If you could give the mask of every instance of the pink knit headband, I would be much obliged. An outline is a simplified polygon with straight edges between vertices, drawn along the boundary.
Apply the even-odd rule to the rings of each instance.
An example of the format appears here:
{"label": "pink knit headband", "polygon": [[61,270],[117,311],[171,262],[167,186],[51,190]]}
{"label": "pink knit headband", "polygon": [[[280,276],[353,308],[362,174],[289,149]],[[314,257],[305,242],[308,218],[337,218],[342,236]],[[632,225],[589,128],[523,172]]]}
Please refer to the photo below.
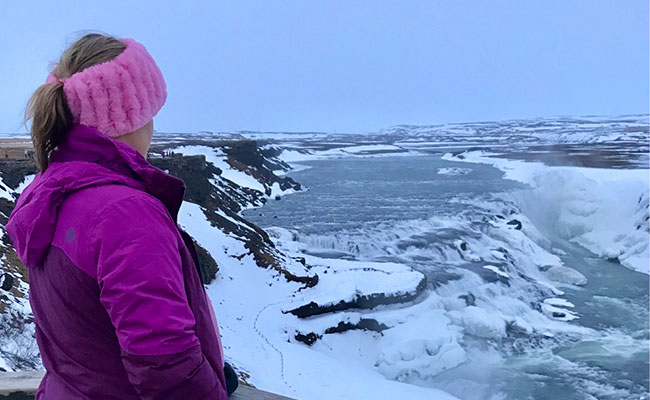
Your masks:
{"label": "pink knit headband", "polygon": [[76,123],[93,127],[109,137],[115,137],[135,131],[148,123],[162,107],[166,99],[166,86],[161,72],[153,59],[143,45],[132,39],[120,39],[128,47],[113,60],[89,67],[66,78],[59,78],[52,73],[47,78],[46,83],[63,82],[67,103]]}

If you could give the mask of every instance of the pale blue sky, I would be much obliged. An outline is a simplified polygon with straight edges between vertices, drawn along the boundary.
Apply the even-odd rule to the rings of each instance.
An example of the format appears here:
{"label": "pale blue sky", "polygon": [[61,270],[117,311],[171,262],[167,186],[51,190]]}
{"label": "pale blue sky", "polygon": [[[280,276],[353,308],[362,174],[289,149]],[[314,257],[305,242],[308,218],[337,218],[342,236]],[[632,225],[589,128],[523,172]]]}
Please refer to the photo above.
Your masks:
{"label": "pale blue sky", "polygon": [[425,124],[456,121],[496,120],[534,116],[648,113],[649,101],[648,0],[603,1],[529,0],[492,1],[330,0],[186,1],[38,1],[0,0],[0,132],[21,132],[21,116],[28,97],[46,77],[49,65],[80,30],[99,30],[122,37],[132,37],[145,44],[163,70],[168,86],[169,100],[155,121],[159,131],[178,132],[245,130],[366,132],[397,124]]}

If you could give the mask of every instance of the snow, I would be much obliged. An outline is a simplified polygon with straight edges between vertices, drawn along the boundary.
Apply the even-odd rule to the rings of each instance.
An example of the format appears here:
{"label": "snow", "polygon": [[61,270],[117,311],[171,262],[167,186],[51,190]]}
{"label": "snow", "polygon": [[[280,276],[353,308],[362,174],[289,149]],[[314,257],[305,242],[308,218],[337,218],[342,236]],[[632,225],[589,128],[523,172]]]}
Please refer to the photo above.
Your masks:
{"label": "snow", "polygon": [[[506,337],[506,326],[510,324],[531,335],[566,333],[589,334],[589,329],[566,324],[568,320],[543,311],[539,312],[531,307],[530,278],[536,279],[546,296],[559,296],[564,294],[549,283],[538,268],[550,265],[562,265],[561,260],[535,243],[522,231],[514,229],[504,222],[493,225],[489,236],[479,234],[468,220],[459,216],[446,218],[436,215],[428,221],[410,220],[375,228],[365,227],[358,233],[347,235],[340,233],[333,235],[305,234],[280,228],[266,228],[278,248],[289,254],[320,249],[347,253],[351,256],[379,254],[385,254],[384,248],[398,248],[397,244],[390,244],[391,237],[397,242],[434,230],[452,229],[464,233],[467,250],[461,251],[459,242],[450,239],[451,243],[436,243],[440,246],[430,250],[416,247],[402,247],[402,252],[394,255],[403,258],[431,255],[427,251],[439,254],[440,263],[449,266],[465,263],[468,258],[472,261],[494,261],[512,259],[518,273],[510,274],[501,266],[487,264],[489,271],[499,271],[513,280],[509,286],[498,283],[486,283],[478,274],[465,270],[453,270],[464,275],[461,279],[453,280],[425,293],[416,301],[393,307],[382,307],[368,311],[351,310],[339,313],[314,317],[289,324],[292,332],[323,334],[327,327],[335,326],[338,322],[357,323],[361,318],[374,320],[389,327],[380,334],[359,332],[325,335],[311,347],[360,368],[375,368],[388,378],[411,383],[431,386],[444,371],[456,376],[458,368],[477,360],[468,355],[464,343],[472,338],[491,341],[495,346]],[[477,305],[468,307],[460,296],[472,293]],[[511,216],[520,220],[534,232],[534,227],[523,215],[515,214]],[[486,203],[485,207],[493,214],[498,211],[493,203]],[[302,253],[311,265],[318,259]],[[454,394],[460,396],[460,387],[453,386]],[[528,277],[527,282],[518,277],[525,273]],[[340,260],[328,260],[324,262],[340,263]],[[508,256],[500,249],[508,249]],[[319,278],[326,276],[319,270]],[[373,248],[378,243],[382,248]]]}
{"label": "snow", "polygon": [[549,298],[544,300],[544,302],[548,304],[556,306],[573,308],[576,306],[570,302],[565,299],[559,298]]}
{"label": "snow", "polygon": [[[340,399],[359,398],[392,399],[396,398],[450,400],[456,398],[437,389],[424,388],[387,379],[383,374],[397,367],[404,373],[427,364],[431,373],[456,365],[464,359],[462,350],[452,339],[444,340],[448,332],[440,327],[441,338],[432,337],[430,332],[413,332],[420,338],[403,340],[402,332],[395,331],[368,341],[371,351],[354,365],[349,362],[350,352],[358,341],[348,341],[361,333],[355,331],[328,335],[310,348],[294,340],[291,333],[299,329],[309,329],[318,323],[316,318],[302,320],[281,311],[303,304],[313,297],[336,299],[349,297],[351,292],[376,291],[381,282],[380,276],[387,272],[395,273],[397,285],[393,288],[385,287],[380,288],[400,292],[411,289],[420,274],[398,265],[381,265],[382,273],[370,269],[365,278],[359,269],[370,264],[319,259],[310,256],[310,261],[332,272],[320,275],[324,280],[312,289],[300,290],[301,285],[287,282],[272,270],[258,267],[242,242],[225,234],[210,224],[199,205],[184,201],[179,214],[179,222],[217,261],[219,268],[216,280],[207,287],[207,293],[215,308],[218,317],[226,359],[250,375],[249,382],[262,389],[300,399]],[[418,340],[421,346],[427,346],[431,354],[409,367],[387,353],[380,359],[376,353],[378,348],[407,348],[413,351]],[[439,312],[418,314],[415,318],[426,318],[437,323],[445,319]],[[337,271],[355,282],[337,286],[335,276]],[[397,318],[395,312],[378,310],[388,317]],[[322,346],[327,341],[341,344],[337,346]],[[386,340],[386,346],[377,346],[376,340]],[[376,362],[382,368],[374,368]],[[325,318],[334,318],[332,313]]]}
{"label": "snow", "polygon": [[547,168],[543,163],[535,162],[527,162],[519,160],[511,160],[494,157],[489,157],[495,153],[481,151],[462,152],[462,157],[455,156],[450,153],[446,153],[442,158],[451,161],[460,161],[472,163],[479,163],[490,164],[504,172],[504,178],[513,180],[532,185],[534,176],[541,171]]}
{"label": "snow", "polygon": [[284,149],[280,155],[280,159],[288,163],[296,162],[297,161],[301,161],[312,160],[316,158],[313,153],[307,150],[302,150],[300,151],[292,149]]}
{"label": "snow", "polygon": [[382,130],[381,134],[398,135],[402,138],[398,144],[420,141],[429,145],[447,142],[450,136],[454,138],[456,144],[467,142],[476,143],[484,142],[499,145],[499,141],[507,140],[511,144],[519,144],[525,142],[548,144],[565,143],[596,143],[634,141],[641,137],[647,138],[647,132],[639,129],[648,126],[648,115],[631,115],[616,117],[598,117],[594,116],[576,117],[561,117],[539,118],[520,120],[475,122],[463,123],[450,123],[425,126],[401,125]]}
{"label": "snow", "polygon": [[[271,189],[271,194],[268,196],[271,198],[276,198],[295,193],[297,192],[295,189],[291,188],[283,190],[278,182],[274,182],[270,189]],[[278,174],[276,173],[276,175],[280,175]]]}
{"label": "snow", "polygon": [[[450,320],[439,310],[432,309],[424,314],[415,322],[411,321],[408,325],[403,324],[387,331],[383,340],[382,350],[378,356],[376,364],[379,372],[389,379],[396,380],[404,380],[410,375],[415,375],[423,379],[434,377],[467,361],[465,350],[459,345],[457,335],[447,335],[445,331],[449,330]],[[432,326],[439,327],[431,331]]]}
{"label": "snow", "polygon": [[490,153],[474,151],[463,153],[462,159],[448,153],[443,158],[448,160],[491,164],[505,173],[504,177],[527,184],[532,188],[519,194],[518,200],[523,210],[539,227],[583,246],[601,257],[619,260],[622,265],[648,275],[650,255],[648,247],[648,197],[650,173],[647,169],[614,169],[546,166],[541,163],[490,157]]}
{"label": "snow", "polygon": [[18,186],[15,190],[15,192],[20,194],[34,179],[35,177],[35,175],[31,174],[33,175],[27,175],[23,180]]}
{"label": "snow", "polygon": [[[362,157],[379,157],[405,155],[411,155],[415,153],[407,149],[391,144],[375,144],[353,145],[344,145],[347,143],[341,143],[342,147],[335,147],[325,150],[311,150],[302,148],[298,150],[290,147],[285,147],[278,158],[288,163],[293,167],[295,162],[335,158]],[[334,144],[330,142],[327,144]]]}
{"label": "snow", "polygon": [[321,306],[335,305],[342,301],[353,301],[361,295],[371,296],[379,294],[394,295],[413,294],[418,285],[424,278],[422,274],[403,265],[392,263],[378,263],[341,260],[324,260],[308,255],[304,255],[308,265],[312,266],[312,272],[316,272],[319,276],[319,283],[315,287],[304,290],[304,294],[309,295],[309,299]]}
{"label": "snow", "polygon": [[0,355],[0,370],[12,372],[12,369],[6,361]]}
{"label": "snow", "polygon": [[0,181],[0,198],[2,198],[6,199],[10,201],[14,201],[15,200],[12,194],[15,191],[8,186],[7,186],[1,178]]}
{"label": "snow", "polygon": [[563,299],[548,298],[544,301],[542,305],[542,312],[548,316],[556,319],[562,321],[570,321],[579,318],[579,317],[576,313],[566,308],[574,308],[573,304]]}
{"label": "snow", "polygon": [[35,175],[27,175],[15,190],[6,185],[2,179],[0,179],[0,198],[4,198],[12,202],[16,201],[14,196],[20,194],[34,179]]}
{"label": "snow", "polygon": [[450,175],[452,176],[463,175],[467,174],[473,170],[469,168],[448,167],[450,168],[439,168],[437,173],[441,175]]}
{"label": "snow", "polygon": [[575,285],[581,286],[587,284],[587,278],[579,272],[574,269],[564,266],[553,266],[544,272],[546,276],[553,281],[566,284]]}
{"label": "snow", "polygon": [[482,268],[490,270],[494,272],[498,275],[505,278],[510,278],[510,276],[506,273],[502,271],[497,267],[492,265],[486,265]]}
{"label": "snow", "polygon": [[463,326],[466,333],[475,336],[490,339],[498,339],[506,336],[506,325],[505,320],[498,315],[487,313],[484,309],[474,306],[469,306],[460,311],[455,311],[448,313],[457,324]]}
{"label": "snow", "polygon": [[365,153],[383,151],[381,152],[390,151],[404,151],[401,147],[395,145],[383,144],[371,144],[369,145],[361,145],[345,147],[341,149],[342,152],[347,153],[351,153],[355,154],[360,153]]}

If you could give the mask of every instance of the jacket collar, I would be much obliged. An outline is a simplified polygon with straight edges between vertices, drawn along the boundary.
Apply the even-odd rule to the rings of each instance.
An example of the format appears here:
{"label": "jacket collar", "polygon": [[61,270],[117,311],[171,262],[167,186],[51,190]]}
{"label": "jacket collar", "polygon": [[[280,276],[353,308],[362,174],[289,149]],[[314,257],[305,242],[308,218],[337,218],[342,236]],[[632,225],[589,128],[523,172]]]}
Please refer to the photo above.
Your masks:
{"label": "jacket collar", "polygon": [[53,153],[51,157],[52,164],[79,161],[97,164],[122,176],[127,183],[156,197],[164,204],[175,222],[182,202],[185,189],[185,185],[183,181],[150,164],[140,153],[127,144],[104,135],[96,129],[83,125],[74,125],[62,142]]}

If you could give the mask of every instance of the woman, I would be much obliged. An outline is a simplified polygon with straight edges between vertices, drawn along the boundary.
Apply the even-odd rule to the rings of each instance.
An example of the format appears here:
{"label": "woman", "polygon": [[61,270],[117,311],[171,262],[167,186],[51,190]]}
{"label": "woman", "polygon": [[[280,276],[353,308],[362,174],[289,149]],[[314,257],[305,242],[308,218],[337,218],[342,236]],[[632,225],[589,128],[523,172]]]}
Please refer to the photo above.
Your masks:
{"label": "woman", "polygon": [[20,258],[29,267],[30,301],[35,318],[36,336],[46,373],[35,398],[48,400],[105,399],[226,399],[236,384],[231,368],[225,374],[222,350],[214,316],[197,270],[197,256],[191,238],[179,228],[176,219],[185,189],[184,182],[149,164],[145,158],[152,140],[153,118],[166,101],[166,87],[161,72],[143,46],[136,41],[89,33],[65,51],[44,85],[38,88],[29,102],[26,118],[32,120],[31,131],[39,172],[19,198],[6,226],[6,230]]}

